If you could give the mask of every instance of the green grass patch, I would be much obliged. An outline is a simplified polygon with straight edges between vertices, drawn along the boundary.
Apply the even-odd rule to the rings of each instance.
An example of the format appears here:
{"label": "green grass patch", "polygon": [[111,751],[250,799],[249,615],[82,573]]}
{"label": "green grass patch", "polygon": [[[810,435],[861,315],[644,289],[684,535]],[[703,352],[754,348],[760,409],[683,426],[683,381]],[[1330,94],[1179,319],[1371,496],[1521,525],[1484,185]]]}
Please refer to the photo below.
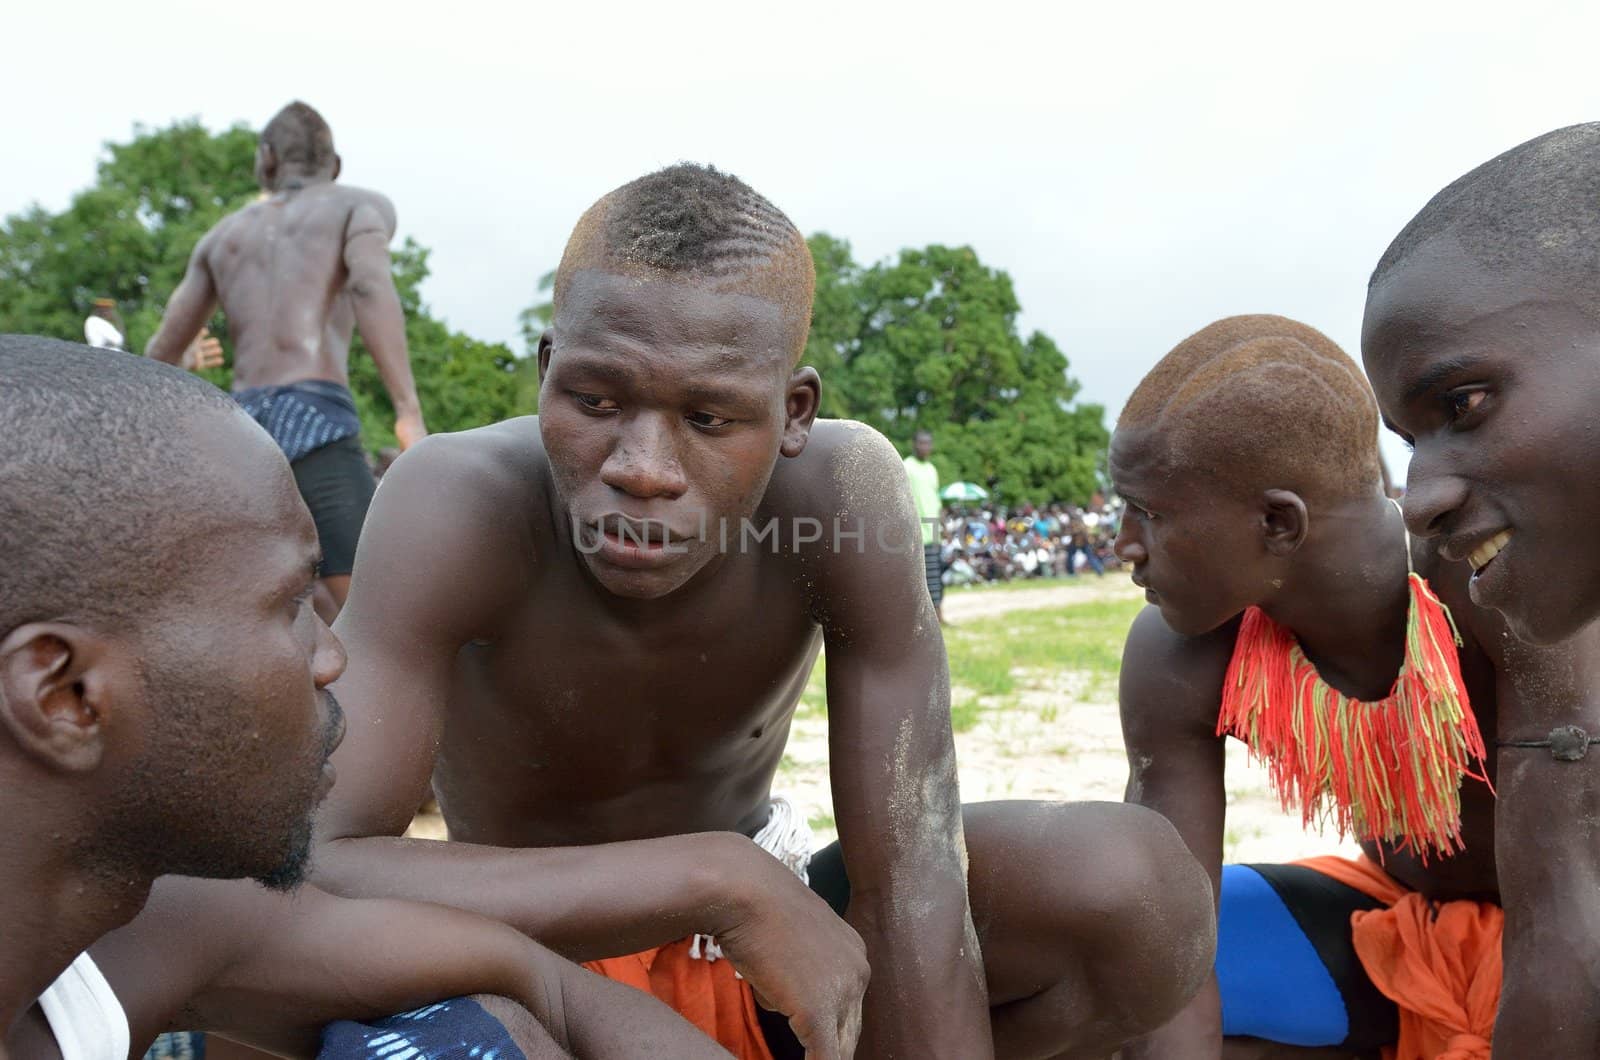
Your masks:
{"label": "green grass patch", "polygon": [[[1145,604],[1141,599],[1087,601],[1055,608],[1014,611],[1001,616],[964,622],[944,629],[952,686],[962,691],[952,701],[952,727],[959,733],[975,728],[984,709],[1005,709],[1018,690],[1019,675],[1026,681],[1029,671],[1077,671],[1090,675],[1090,689],[1095,695],[1113,688],[1120,669],[1121,652],[1129,625]],[[825,660],[819,657],[797,709],[797,718],[824,718],[827,712]],[[1028,583],[1015,583],[1037,588],[1039,582]]]}
{"label": "green grass patch", "polygon": [[825,659],[820,652],[818,658],[811,673],[806,687],[802,693],[796,712],[796,718],[825,718],[827,714],[827,699],[826,690]]}
{"label": "green grass patch", "polygon": [[1145,605],[1139,600],[1091,601],[1059,608],[1017,611],[1001,616],[964,623],[945,630],[952,683],[988,695],[1003,696],[1014,692],[1018,670],[1070,670],[1088,673],[1096,690],[1113,683],[1119,671],[1123,643],[1132,620]]}
{"label": "green grass patch", "polygon": [[951,710],[952,730],[957,733],[969,731],[975,727],[979,720],[981,709],[978,699],[971,696],[967,696],[958,701],[952,703]]}

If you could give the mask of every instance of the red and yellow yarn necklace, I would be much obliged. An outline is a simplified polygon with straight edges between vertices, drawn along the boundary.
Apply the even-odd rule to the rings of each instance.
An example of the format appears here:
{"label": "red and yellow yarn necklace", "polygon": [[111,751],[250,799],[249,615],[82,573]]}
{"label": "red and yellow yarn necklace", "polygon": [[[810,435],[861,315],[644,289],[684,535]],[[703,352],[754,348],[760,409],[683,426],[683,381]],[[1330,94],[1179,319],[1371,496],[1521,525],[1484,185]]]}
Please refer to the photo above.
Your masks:
{"label": "red and yellow yarn necklace", "polygon": [[1299,805],[1305,825],[1332,823],[1340,834],[1392,843],[1426,858],[1432,853],[1447,854],[1461,850],[1460,787],[1465,777],[1488,782],[1484,767],[1485,749],[1460,672],[1457,649],[1462,644],[1449,612],[1412,565],[1409,534],[1406,535],[1409,597],[1405,659],[1389,696],[1374,703],[1352,699],[1325,684],[1291,632],[1254,606],[1245,612],[1225,681],[1217,734],[1235,736],[1248,745],[1253,758],[1267,762],[1272,785],[1286,810]]}

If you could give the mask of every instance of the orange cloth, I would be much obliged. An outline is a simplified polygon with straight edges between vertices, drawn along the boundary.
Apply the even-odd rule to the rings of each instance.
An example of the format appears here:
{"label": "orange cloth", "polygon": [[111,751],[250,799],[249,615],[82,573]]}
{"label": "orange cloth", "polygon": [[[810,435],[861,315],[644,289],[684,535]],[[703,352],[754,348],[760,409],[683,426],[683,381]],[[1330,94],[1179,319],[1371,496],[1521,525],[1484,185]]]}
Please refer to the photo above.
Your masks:
{"label": "orange cloth", "polygon": [[753,993],[747,981],[737,976],[730,960],[711,961],[689,956],[693,939],[686,939],[628,956],[586,962],[584,966],[592,971],[650,994],[667,1004],[740,1060],[773,1060],[758,1022]]}
{"label": "orange cloth", "polygon": [[1352,913],[1354,948],[1373,984],[1400,1007],[1399,1045],[1385,1050],[1385,1060],[1489,1060],[1494,1022],[1503,979],[1501,943],[1504,919],[1502,908],[1492,903],[1463,900],[1435,904],[1401,886],[1365,856],[1355,861],[1329,856],[1298,862],[1388,905],[1387,909]]}

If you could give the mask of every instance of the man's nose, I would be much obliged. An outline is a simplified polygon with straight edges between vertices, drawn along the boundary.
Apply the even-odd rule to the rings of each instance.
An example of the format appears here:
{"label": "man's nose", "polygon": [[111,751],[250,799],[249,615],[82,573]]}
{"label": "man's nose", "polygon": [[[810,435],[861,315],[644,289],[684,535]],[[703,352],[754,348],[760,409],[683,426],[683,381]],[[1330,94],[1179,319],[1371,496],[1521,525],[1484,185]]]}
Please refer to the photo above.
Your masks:
{"label": "man's nose", "polygon": [[618,442],[602,466],[601,479],[607,485],[637,498],[645,499],[658,497],[675,498],[686,492],[687,483],[676,447],[673,425],[664,422],[665,417],[642,415],[636,417],[621,434]]}
{"label": "man's nose", "polygon": [[320,616],[315,618],[318,628],[317,641],[313,663],[313,678],[317,688],[322,689],[330,685],[344,673],[348,660],[347,653],[342,643]]}
{"label": "man's nose", "polygon": [[1136,566],[1148,560],[1147,550],[1140,540],[1127,519],[1125,519],[1115,539],[1113,547],[1114,553],[1121,562]]}
{"label": "man's nose", "polygon": [[1419,450],[1413,457],[1407,471],[1406,490],[1402,505],[1406,526],[1414,536],[1433,537],[1448,530],[1453,516],[1465,503],[1468,493],[1464,480],[1441,467],[1439,461]]}

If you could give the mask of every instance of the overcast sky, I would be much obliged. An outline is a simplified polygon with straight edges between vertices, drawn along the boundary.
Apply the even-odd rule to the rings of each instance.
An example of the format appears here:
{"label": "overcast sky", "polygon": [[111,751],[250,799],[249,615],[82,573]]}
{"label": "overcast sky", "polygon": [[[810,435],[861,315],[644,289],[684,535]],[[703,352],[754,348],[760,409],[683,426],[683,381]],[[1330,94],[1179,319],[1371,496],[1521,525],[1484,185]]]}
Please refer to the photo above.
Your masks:
{"label": "overcast sky", "polygon": [[[414,16],[391,3],[236,5],[232,3],[5,4],[5,114],[0,123],[0,215],[37,201],[56,209],[92,180],[100,143],[191,115],[216,128],[241,120],[257,128],[289,98],[306,98],[330,119],[349,182],[381,189],[397,202],[401,230],[434,249],[427,301],[456,328],[517,346],[516,321],[582,210],[603,192],[650,169],[682,159],[711,162],[748,180],[809,232],[825,230],[849,240],[863,262],[928,242],[967,244],[1014,277],[1027,328],[1044,329],[1065,348],[1086,399],[1106,404],[1111,419],[1142,374],[1181,338],[1218,317],[1243,312],[1278,312],[1318,326],[1356,356],[1365,279],[1391,236],[1444,184],[1499,151],[1557,126],[1600,117],[1600,7],[1590,4],[1223,3],[1055,4],[589,4],[563,13],[482,0],[448,0]],[[1404,449],[1385,445],[1393,466]]]}

